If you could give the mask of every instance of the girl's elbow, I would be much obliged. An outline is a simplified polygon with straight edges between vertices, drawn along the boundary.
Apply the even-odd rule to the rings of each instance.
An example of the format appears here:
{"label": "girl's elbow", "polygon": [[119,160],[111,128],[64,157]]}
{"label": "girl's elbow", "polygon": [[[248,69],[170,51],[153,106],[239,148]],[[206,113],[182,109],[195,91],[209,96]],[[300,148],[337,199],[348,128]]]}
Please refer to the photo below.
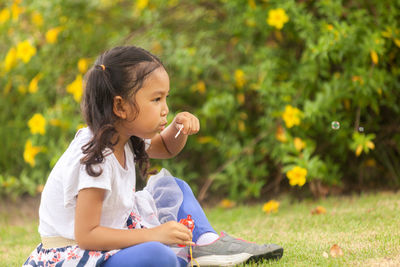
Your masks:
{"label": "girl's elbow", "polygon": [[76,235],[75,238],[76,242],[79,247],[80,248],[86,250],[88,249],[87,239],[85,240],[86,239],[78,235]]}
{"label": "girl's elbow", "polygon": [[84,250],[93,250],[92,243],[91,245],[91,240],[88,236],[83,234],[79,234],[75,233],[75,240],[77,244],[79,247],[80,248]]}

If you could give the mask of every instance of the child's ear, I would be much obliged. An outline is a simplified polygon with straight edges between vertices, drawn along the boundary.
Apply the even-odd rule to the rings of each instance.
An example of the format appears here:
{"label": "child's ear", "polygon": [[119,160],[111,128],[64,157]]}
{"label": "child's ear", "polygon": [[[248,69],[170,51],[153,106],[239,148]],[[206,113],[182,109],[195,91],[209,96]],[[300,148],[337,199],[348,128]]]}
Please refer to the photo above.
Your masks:
{"label": "child's ear", "polygon": [[113,111],[115,115],[122,119],[126,119],[127,117],[127,112],[125,107],[126,105],[125,100],[120,96],[115,96],[113,100]]}

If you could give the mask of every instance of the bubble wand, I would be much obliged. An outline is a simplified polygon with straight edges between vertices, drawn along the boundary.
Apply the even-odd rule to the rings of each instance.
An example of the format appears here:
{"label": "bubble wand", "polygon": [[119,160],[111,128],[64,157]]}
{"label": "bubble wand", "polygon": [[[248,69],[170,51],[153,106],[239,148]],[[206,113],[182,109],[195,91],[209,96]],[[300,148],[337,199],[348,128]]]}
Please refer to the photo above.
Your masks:
{"label": "bubble wand", "polygon": [[178,137],[181,132],[181,131],[184,127],[184,125],[183,124],[179,124],[179,130],[175,136],[175,139]]}

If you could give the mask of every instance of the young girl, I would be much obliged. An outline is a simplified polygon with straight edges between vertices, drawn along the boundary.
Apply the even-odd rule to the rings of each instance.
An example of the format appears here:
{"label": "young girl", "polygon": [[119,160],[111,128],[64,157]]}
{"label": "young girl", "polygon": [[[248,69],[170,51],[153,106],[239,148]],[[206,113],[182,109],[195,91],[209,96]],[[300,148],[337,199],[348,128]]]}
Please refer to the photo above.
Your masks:
{"label": "young girl", "polygon": [[[170,90],[168,74],[159,59],[144,49],[129,46],[113,48],[101,55],[87,74],[82,111],[88,127],[78,131],[75,137],[50,174],[42,194],[39,212],[40,219],[39,230],[42,241],[25,262],[25,266],[187,266],[191,254],[196,264],[227,266],[252,260],[276,258],[282,257],[283,249],[275,244],[259,245],[230,237],[225,232],[218,236],[211,226],[190,188],[184,181],[173,177],[164,169],[159,173],[150,177],[145,188],[136,192],[135,162],[144,178],[147,172],[149,158],[169,158],[178,154],[183,148],[189,135],[195,134],[200,130],[199,119],[187,112],[179,113],[167,127],[167,117],[168,112],[167,99]],[[184,225],[177,222],[192,215],[195,225],[193,233]]]}

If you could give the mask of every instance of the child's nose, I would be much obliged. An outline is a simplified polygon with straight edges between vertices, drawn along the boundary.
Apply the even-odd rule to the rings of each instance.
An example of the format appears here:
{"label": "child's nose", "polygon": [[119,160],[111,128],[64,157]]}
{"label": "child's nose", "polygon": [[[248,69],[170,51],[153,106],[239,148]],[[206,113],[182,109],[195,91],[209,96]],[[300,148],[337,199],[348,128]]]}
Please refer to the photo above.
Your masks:
{"label": "child's nose", "polygon": [[164,116],[168,115],[169,111],[168,107],[166,104],[162,110],[161,115]]}

